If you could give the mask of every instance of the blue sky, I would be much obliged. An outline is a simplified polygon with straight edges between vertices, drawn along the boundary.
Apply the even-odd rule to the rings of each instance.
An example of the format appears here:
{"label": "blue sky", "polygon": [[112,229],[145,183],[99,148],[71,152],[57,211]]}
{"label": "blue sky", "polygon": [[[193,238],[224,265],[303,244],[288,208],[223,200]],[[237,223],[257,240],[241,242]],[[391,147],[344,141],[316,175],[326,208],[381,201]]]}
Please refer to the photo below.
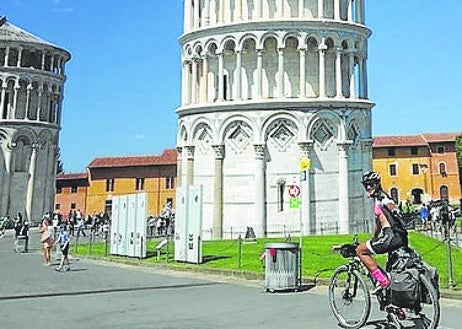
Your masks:
{"label": "blue sky", "polygon": [[[66,67],[67,75],[60,140],[61,158],[66,172],[82,172],[95,157],[149,154],[160,154],[164,149],[176,147],[177,116],[175,110],[180,105],[181,87],[180,48],[178,40],[182,33],[183,15],[183,0],[0,0],[0,15],[6,15],[11,23],[69,51],[73,55]],[[462,107],[462,45],[460,41],[462,4],[461,0],[367,0],[366,5],[366,25],[374,31],[369,43],[368,75],[369,81],[369,97],[376,105],[373,110],[373,136],[462,131],[462,121],[459,114]]]}

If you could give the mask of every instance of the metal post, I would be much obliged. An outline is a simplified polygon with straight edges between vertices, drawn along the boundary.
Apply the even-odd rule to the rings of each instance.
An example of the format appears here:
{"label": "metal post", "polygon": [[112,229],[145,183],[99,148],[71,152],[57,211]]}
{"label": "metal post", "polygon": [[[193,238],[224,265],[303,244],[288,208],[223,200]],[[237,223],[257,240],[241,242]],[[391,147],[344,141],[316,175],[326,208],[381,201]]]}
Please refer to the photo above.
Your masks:
{"label": "metal post", "polygon": [[237,264],[239,269],[241,268],[241,264],[242,248],[242,239],[241,235],[239,235],[238,240],[238,264]]}

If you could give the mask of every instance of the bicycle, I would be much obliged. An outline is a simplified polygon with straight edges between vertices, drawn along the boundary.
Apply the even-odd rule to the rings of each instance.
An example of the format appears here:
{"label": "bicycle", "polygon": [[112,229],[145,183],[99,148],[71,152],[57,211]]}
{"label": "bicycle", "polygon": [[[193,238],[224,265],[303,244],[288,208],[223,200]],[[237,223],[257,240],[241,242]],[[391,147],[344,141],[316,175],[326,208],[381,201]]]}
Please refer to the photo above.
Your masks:
{"label": "bicycle", "polygon": [[[369,319],[371,312],[371,294],[370,290],[378,284],[356,254],[357,241],[333,247],[334,251],[338,252],[345,258],[349,259],[348,263],[340,266],[334,270],[329,283],[329,303],[331,310],[341,327],[351,329],[357,329],[363,327]],[[417,266],[418,278],[420,282],[420,298],[411,309],[404,308],[394,305],[391,301],[391,290],[390,286],[376,293],[380,311],[386,312],[386,322],[398,329],[409,328],[417,328],[436,329],[439,322],[440,316],[439,293],[430,281],[424,274],[424,269]],[[365,276],[369,285],[366,285]],[[389,262],[392,257],[390,253]]]}

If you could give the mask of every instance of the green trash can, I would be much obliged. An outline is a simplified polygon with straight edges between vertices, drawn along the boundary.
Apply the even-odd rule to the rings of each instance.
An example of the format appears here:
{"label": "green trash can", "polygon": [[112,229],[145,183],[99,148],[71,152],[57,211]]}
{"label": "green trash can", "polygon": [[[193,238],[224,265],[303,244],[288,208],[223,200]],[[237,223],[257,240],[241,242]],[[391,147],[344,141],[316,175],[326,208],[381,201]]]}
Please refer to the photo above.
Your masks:
{"label": "green trash can", "polygon": [[265,253],[265,290],[272,292],[279,290],[299,290],[299,243],[268,243],[264,245]]}

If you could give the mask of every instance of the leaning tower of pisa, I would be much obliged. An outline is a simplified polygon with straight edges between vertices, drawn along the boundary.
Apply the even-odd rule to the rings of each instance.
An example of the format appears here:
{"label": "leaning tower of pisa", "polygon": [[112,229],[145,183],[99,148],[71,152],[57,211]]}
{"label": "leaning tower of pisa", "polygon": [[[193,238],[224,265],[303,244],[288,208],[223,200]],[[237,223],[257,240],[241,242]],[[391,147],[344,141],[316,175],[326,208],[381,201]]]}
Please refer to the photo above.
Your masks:
{"label": "leaning tower of pisa", "polygon": [[44,212],[53,210],[54,188],[58,149],[58,142],[65,75],[65,64],[70,58],[70,53],[31,34],[8,22],[6,17],[0,17],[0,188],[0,216],[9,215],[13,217],[20,211],[27,220],[39,220]]}
{"label": "leaning tower of pisa", "polygon": [[371,107],[367,90],[367,45],[371,32],[365,25],[364,0],[184,0],[184,33],[181,37],[182,57],[182,102],[177,111],[179,119],[177,142],[178,154],[178,185],[193,184],[203,186],[203,238],[227,238],[231,232],[238,233],[251,226],[258,237],[301,230],[303,234],[344,233],[367,229],[372,208],[360,185],[361,172],[371,169]]}

